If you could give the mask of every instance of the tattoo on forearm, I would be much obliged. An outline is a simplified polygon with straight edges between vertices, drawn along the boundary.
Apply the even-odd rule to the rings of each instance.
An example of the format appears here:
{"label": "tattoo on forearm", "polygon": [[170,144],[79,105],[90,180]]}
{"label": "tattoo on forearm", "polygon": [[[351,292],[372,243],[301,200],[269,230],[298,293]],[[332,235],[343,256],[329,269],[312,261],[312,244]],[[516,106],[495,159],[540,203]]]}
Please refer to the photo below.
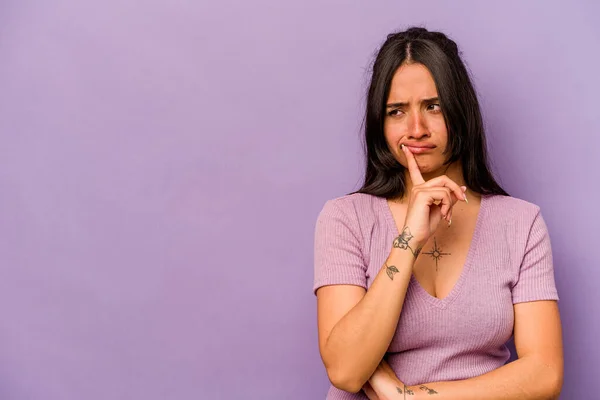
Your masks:
{"label": "tattoo on forearm", "polygon": [[422,247],[418,247],[414,250],[410,247],[408,243],[413,237],[408,226],[403,229],[401,234],[396,238],[394,239],[393,243],[393,247],[403,249],[409,249],[416,259],[421,251]]}
{"label": "tattoo on forearm", "polygon": [[427,394],[431,395],[438,394],[438,392],[433,389],[426,387],[428,386],[422,385],[418,387],[420,388],[419,389],[423,390],[427,392]]}
{"label": "tattoo on forearm", "polygon": [[407,394],[409,396],[414,396],[415,394],[415,393],[404,385],[404,390],[403,390],[397,386],[396,385],[396,389],[400,394],[404,394],[404,398],[406,398]]}
{"label": "tattoo on forearm", "polygon": [[[407,395],[410,396],[414,395],[414,391],[409,388],[405,385],[404,384],[404,389],[400,388],[401,387],[396,387],[398,393],[404,395],[403,397],[405,400]],[[438,392],[424,385],[420,385],[419,388],[420,389],[427,392],[427,394],[432,395],[438,394]]]}
{"label": "tattoo on forearm", "polygon": [[393,276],[394,274],[399,272],[399,270],[394,266],[388,266],[386,261],[385,265],[386,267],[386,272],[388,276],[391,280],[393,280]]}
{"label": "tattoo on forearm", "polygon": [[398,387],[396,387],[397,391],[399,394],[403,394],[403,399],[406,399],[407,394],[409,396],[415,395],[414,394],[414,392],[410,389],[405,386],[407,385],[404,385],[404,391],[402,388]]}

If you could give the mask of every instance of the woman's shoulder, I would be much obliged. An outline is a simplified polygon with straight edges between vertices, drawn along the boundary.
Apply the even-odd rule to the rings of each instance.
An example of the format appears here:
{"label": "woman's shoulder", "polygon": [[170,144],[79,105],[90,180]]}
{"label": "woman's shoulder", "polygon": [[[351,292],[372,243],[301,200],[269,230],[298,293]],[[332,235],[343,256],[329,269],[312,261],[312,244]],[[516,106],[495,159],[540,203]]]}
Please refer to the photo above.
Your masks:
{"label": "woman's shoulder", "polygon": [[516,220],[522,221],[525,220],[532,221],[540,212],[540,206],[532,202],[517,197],[495,194],[493,195],[484,195],[487,207],[490,212],[496,219],[500,219],[505,221]]}
{"label": "woman's shoulder", "polygon": [[376,196],[363,193],[353,193],[329,199],[325,203],[319,215],[319,219],[330,217],[338,217],[335,219],[342,219],[348,224],[364,227],[369,225],[377,219],[381,212],[381,204],[386,199]]}
{"label": "woman's shoulder", "polygon": [[344,195],[327,200],[324,207],[338,208],[345,211],[354,210],[364,210],[373,209],[377,202],[383,201],[383,199],[379,197],[373,195],[362,193],[352,193],[350,194]]}

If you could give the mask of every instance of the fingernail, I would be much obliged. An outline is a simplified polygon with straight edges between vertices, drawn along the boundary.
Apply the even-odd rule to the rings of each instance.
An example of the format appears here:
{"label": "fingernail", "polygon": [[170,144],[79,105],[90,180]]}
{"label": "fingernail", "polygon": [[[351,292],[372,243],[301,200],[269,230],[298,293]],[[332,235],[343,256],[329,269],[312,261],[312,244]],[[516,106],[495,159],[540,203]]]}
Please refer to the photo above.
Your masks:
{"label": "fingernail", "polygon": [[460,187],[464,193],[465,191],[466,193],[467,187],[466,186],[462,186]]}
{"label": "fingernail", "polygon": [[448,227],[450,227],[452,222],[452,219],[450,219],[448,225]]}
{"label": "fingernail", "polygon": [[468,200],[466,196],[466,192],[464,195],[464,199],[467,204],[468,204]]}
{"label": "fingernail", "polygon": [[404,144],[401,144],[401,149],[404,150],[404,146],[405,148]]}

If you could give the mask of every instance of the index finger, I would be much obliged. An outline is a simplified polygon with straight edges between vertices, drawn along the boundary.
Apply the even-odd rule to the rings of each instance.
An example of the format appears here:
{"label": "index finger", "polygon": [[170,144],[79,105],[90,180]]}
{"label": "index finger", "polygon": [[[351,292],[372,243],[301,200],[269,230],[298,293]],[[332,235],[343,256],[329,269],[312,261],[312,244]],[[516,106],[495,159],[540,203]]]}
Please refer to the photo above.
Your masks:
{"label": "index finger", "polygon": [[418,185],[424,183],[425,181],[422,176],[413,154],[408,147],[403,145],[402,143],[401,147],[406,157],[408,166],[409,173],[412,181],[413,185]]}

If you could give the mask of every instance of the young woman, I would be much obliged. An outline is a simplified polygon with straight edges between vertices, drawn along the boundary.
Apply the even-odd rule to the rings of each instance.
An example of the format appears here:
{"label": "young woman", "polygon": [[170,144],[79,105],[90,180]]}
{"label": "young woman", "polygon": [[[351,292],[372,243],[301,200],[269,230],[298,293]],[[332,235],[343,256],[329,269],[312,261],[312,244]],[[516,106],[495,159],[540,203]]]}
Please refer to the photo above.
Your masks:
{"label": "young woman", "polygon": [[[455,43],[440,32],[430,32],[423,28],[413,28],[389,35],[376,56],[369,88],[365,120],[366,170],[364,184],[359,191],[326,202],[317,220],[315,236],[315,290],[317,298],[320,353],[332,385],[326,399],[413,399],[424,398],[472,400],[501,399],[557,399],[563,384],[563,362],[561,328],[553,270],[551,247],[547,227],[537,205],[509,196],[494,179],[488,167],[483,123],[477,97]],[[505,365],[510,355],[505,343],[513,336],[519,359]]]}

